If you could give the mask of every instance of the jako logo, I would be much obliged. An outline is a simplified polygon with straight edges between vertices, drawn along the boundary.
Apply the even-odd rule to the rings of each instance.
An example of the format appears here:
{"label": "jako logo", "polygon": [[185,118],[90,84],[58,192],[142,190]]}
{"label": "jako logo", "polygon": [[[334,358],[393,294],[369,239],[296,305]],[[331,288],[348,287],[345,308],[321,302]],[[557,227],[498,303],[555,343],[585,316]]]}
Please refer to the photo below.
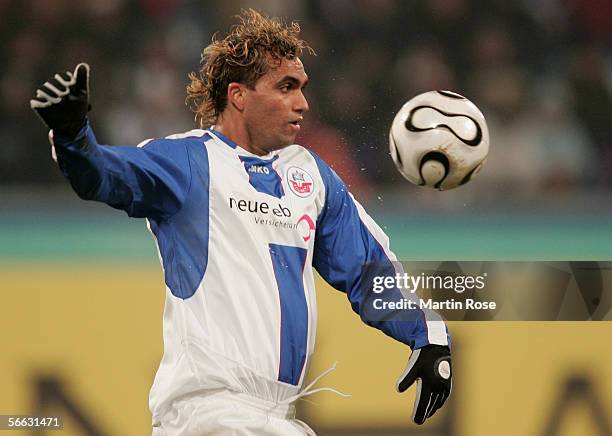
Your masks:
{"label": "jako logo", "polygon": [[302,239],[306,242],[310,240],[312,231],[315,230],[315,224],[310,216],[305,213],[296,223],[302,234]]}
{"label": "jako logo", "polygon": [[304,170],[300,168],[296,167],[290,167],[287,172],[287,179],[290,190],[296,195],[303,198],[307,197],[311,195],[314,189],[313,188],[314,183],[312,177]]}
{"label": "jako logo", "polygon": [[238,200],[230,196],[229,201],[230,210],[235,208],[240,211],[245,212],[257,213],[265,215],[271,213],[277,217],[292,217],[291,209],[284,207],[279,203],[276,207],[270,206],[267,202],[252,200]]}
{"label": "jako logo", "polygon": [[248,171],[249,173],[264,174],[270,174],[270,171],[268,167],[259,165],[253,165],[249,167]]}

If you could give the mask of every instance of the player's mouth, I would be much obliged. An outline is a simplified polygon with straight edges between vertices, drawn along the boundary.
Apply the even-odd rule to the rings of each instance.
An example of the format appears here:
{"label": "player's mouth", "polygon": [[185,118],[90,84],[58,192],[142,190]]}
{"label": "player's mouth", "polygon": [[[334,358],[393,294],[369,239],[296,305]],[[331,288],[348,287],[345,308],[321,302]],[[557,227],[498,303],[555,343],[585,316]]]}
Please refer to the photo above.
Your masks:
{"label": "player's mouth", "polygon": [[300,123],[302,119],[301,118],[298,120],[296,120],[289,123],[291,125],[292,129],[293,130],[297,132],[298,131],[301,129],[301,125]]}

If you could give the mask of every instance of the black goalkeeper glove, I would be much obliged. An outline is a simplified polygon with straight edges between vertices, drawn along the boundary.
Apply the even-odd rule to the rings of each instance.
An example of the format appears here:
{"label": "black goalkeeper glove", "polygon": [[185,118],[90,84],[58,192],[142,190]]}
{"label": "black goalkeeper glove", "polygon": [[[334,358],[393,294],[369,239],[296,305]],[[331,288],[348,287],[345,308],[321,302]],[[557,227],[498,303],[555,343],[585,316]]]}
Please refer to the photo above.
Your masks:
{"label": "black goalkeeper glove", "polygon": [[74,138],[85,124],[87,112],[91,109],[89,102],[89,65],[85,63],[79,63],[73,72],[58,74],[37,89],[36,97],[30,101],[30,106],[48,127],[57,134],[70,138]]}
{"label": "black goalkeeper glove", "polygon": [[396,388],[400,393],[405,391],[416,381],[417,387],[412,419],[417,424],[423,424],[427,418],[431,417],[444,403],[450,394],[452,385],[451,362],[450,350],[448,346],[429,345],[413,351],[410,357],[406,368],[398,380]]}

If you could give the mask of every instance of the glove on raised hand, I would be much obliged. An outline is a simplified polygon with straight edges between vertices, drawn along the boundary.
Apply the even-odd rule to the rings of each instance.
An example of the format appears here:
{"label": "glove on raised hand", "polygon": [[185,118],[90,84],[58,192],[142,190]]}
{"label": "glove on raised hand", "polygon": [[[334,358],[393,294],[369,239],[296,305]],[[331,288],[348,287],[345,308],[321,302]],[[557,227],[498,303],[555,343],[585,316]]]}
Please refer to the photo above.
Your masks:
{"label": "glove on raised hand", "polygon": [[91,109],[89,102],[89,80],[90,66],[85,63],[79,63],[72,72],[58,74],[37,89],[35,98],[30,101],[30,106],[48,127],[57,134],[70,138],[74,138],[85,124],[87,112]]}

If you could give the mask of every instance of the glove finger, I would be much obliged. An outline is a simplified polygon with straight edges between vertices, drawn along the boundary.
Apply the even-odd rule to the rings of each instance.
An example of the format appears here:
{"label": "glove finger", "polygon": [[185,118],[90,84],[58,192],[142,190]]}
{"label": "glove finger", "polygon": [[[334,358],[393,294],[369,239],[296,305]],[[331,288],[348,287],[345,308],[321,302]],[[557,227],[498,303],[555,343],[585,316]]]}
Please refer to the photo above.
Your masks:
{"label": "glove finger", "polygon": [[449,395],[450,391],[445,389],[442,393],[440,393],[437,401],[432,412],[429,413],[429,416],[433,416],[437,410],[441,408],[444,404]]}
{"label": "glove finger", "polygon": [[444,404],[449,397],[450,395],[450,389],[448,389],[443,392],[443,396],[442,398],[440,407]]}
{"label": "glove finger", "polygon": [[89,78],[90,68],[88,64],[84,63],[79,63],[75,68],[73,75],[73,80],[75,80],[76,86],[75,86],[77,94],[87,94],[89,90]]}
{"label": "glove finger", "polygon": [[37,99],[31,99],[30,101],[30,105],[31,109],[37,110],[38,109],[42,109],[48,107],[53,103],[50,102],[45,100],[45,101]]}
{"label": "glove finger", "polygon": [[65,73],[60,73],[62,74],[55,74],[54,79],[63,86],[67,88],[75,84],[75,82],[71,80],[71,76]]}
{"label": "glove finger", "polygon": [[[48,97],[53,98],[59,98],[58,93],[51,88],[47,87],[48,82],[44,82],[46,83],[37,88],[36,93],[36,97],[34,98],[44,98]],[[44,93],[46,97],[42,96],[42,93]]]}
{"label": "glove finger", "polygon": [[63,97],[67,95],[70,91],[67,86],[63,85],[56,80],[55,79],[51,79],[40,88],[48,94],[52,93],[58,97]]}
{"label": "glove finger", "polygon": [[420,378],[417,381],[417,390],[413,410],[413,414],[412,418],[415,423],[420,425],[424,423],[427,417],[426,413],[431,404],[433,398],[433,394],[427,387],[423,387]]}
{"label": "glove finger", "polygon": [[429,418],[433,416],[433,415],[437,410],[440,406],[441,398],[442,398],[442,394],[436,394],[427,412],[426,417]]}
{"label": "glove finger", "polygon": [[35,99],[45,103],[46,103],[48,107],[49,105],[59,103],[61,100],[61,98],[54,94],[52,91],[48,90],[42,90],[46,88],[43,88],[45,87],[37,89],[37,90]]}
{"label": "glove finger", "polygon": [[398,379],[396,387],[397,391],[401,393],[408,389],[417,379],[417,372],[419,372],[415,369],[415,365],[421,352],[421,348],[413,351],[410,357],[406,367],[403,372]]}

